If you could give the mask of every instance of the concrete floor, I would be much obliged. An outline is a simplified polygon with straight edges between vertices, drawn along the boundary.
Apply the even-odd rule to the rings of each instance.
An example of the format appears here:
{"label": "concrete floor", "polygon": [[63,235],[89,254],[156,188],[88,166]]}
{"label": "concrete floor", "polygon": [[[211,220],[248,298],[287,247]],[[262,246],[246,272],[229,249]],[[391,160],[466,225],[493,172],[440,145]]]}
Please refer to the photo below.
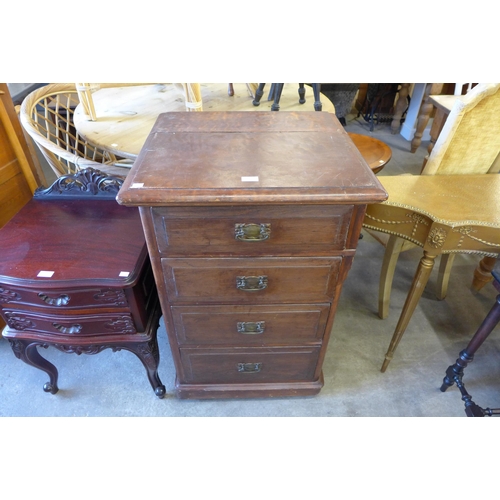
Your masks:
{"label": "concrete floor", "polygon": [[[431,279],[387,372],[382,375],[380,368],[420,255],[419,248],[401,254],[394,282],[389,318],[381,321],[376,314],[379,272],[384,248],[369,235],[365,234],[343,289],[323,370],[325,383],[318,396],[291,398],[201,401],[176,399],[174,395],[174,371],[163,321],[158,332],[161,360],[159,373],[168,393],[163,400],[157,399],[150,387],[141,363],[134,355],[125,351],[114,353],[108,350],[94,356],[65,354],[51,347],[41,354],[58,367],[60,391],[55,395],[47,394],[41,389],[48,376],[16,359],[7,341],[0,339],[0,416],[114,416],[267,417],[271,416],[318,417],[465,417],[458,388],[452,387],[445,394],[439,391],[446,368],[453,363],[489,310],[496,296],[493,286],[488,285],[476,296],[469,289],[473,271],[480,257],[457,255],[450,281],[448,297],[443,301],[436,300],[434,293],[435,274]],[[499,383],[500,377],[500,336],[496,330],[477,353],[474,361],[466,370],[465,382],[476,403],[484,407],[500,407]],[[417,153],[411,154],[409,142],[400,136],[391,134],[389,124],[378,124],[372,134],[392,147],[393,158],[379,175],[418,174],[426,151],[427,143],[423,143]],[[370,135],[368,123],[349,115],[346,130]]]}

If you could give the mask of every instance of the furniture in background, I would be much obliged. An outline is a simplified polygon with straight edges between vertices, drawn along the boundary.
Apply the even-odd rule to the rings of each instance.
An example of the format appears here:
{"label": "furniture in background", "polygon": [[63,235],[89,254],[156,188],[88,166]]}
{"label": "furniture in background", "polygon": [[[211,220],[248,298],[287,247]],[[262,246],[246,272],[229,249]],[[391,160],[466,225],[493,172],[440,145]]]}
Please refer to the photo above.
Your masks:
{"label": "furniture in background", "polygon": [[159,354],[156,335],[161,312],[138,211],[117,204],[115,198],[122,181],[91,168],[86,168],[73,175],[61,176],[47,189],[38,189],[33,197],[0,231],[0,313],[8,325],[3,332],[3,337],[9,341],[15,355],[24,362],[47,373],[50,379],[44,386],[45,391],[54,394],[58,391],[58,373],[56,367],[40,355],[38,348],[51,346],[68,353],[95,354],[110,347],[114,351],[125,349],[135,354],[144,365],[150,383],[158,397],[162,398],[166,391],[158,376]]}
{"label": "furniture in background", "polygon": [[[8,85],[0,82],[0,228],[4,226],[31,198],[36,188],[46,182],[42,171],[35,158],[31,156],[27,142],[15,111],[14,105],[10,95]],[[6,325],[0,317],[0,331]]]}
{"label": "furniture in background", "polygon": [[[448,120],[421,175],[472,174],[497,173],[500,168],[498,156],[500,149],[500,122],[497,117],[500,112],[500,84],[481,84],[476,87],[464,98],[456,102]],[[385,231],[389,236],[371,234],[386,247],[380,276],[378,313],[381,318],[387,318],[393,278],[400,252],[415,247],[411,240],[406,241],[398,235],[396,231]],[[454,253],[441,256],[441,261],[438,278],[437,296],[440,300],[445,298],[454,257]],[[478,130],[478,124],[483,125]],[[469,182],[465,178],[464,183]]]}
{"label": "furniture in background", "polygon": [[28,95],[22,103],[20,111],[20,120],[25,130],[31,137],[40,150],[54,172],[58,176],[74,173],[79,170],[89,167],[98,169],[108,174],[124,178],[132,164],[87,140],[75,129],[73,121],[74,110],[79,103],[78,93],[74,84],[51,84],[38,89]]}
{"label": "furniture in background", "polygon": [[[185,111],[184,100],[174,84],[160,84],[154,85],[117,88],[103,88],[92,94],[98,121],[89,121],[82,106],[77,106],[74,116],[76,129],[80,135],[92,143],[107,151],[130,160],[135,160],[160,113]],[[270,109],[271,103],[264,100],[258,108],[254,106],[246,84],[233,84],[234,96],[228,96],[227,83],[200,83],[204,111],[243,111],[256,112]],[[282,111],[314,111],[312,99],[307,98],[312,89],[306,88],[306,104],[299,104],[296,91],[298,84],[285,84],[279,105]],[[334,113],[335,109],[329,100],[321,96],[324,112]]]}
{"label": "furniture in background", "polygon": [[355,254],[366,204],[384,200],[386,193],[334,115],[320,112],[277,113],[251,112],[164,113],[160,115],[117,198],[120,204],[139,207],[159,294],[177,376],[176,391],[180,398],[266,397],[309,395],[318,393],[323,385],[322,366],[341,289]]}
{"label": "furniture in background", "polygon": [[[285,83],[272,83],[267,101],[273,101],[270,111],[280,111],[280,101]],[[320,96],[321,88],[321,83],[312,83],[311,86],[313,90],[314,98],[314,111],[322,111],[322,105]],[[255,96],[252,102],[254,106],[260,106],[260,101],[264,93],[265,83],[259,83],[255,93]],[[306,101],[305,96],[306,91],[304,83],[298,83],[298,89],[299,103],[303,105]]]}
{"label": "furniture in background", "polygon": [[392,152],[389,146],[385,143],[371,136],[361,134],[347,133],[373,172],[375,174],[379,173],[392,157]]}
{"label": "furniture in background", "polygon": [[[472,401],[472,397],[467,391],[463,382],[463,373],[468,364],[473,361],[475,354],[497,325],[500,319],[500,294],[496,298],[495,303],[470,341],[465,349],[460,352],[455,364],[449,366],[440,389],[443,393],[450,387],[456,384],[460,391],[465,405],[465,412],[468,417],[480,417],[496,415],[500,415],[500,408],[494,409],[486,408],[484,409]],[[500,293],[500,274],[497,271],[493,270],[493,284]]]}
{"label": "furniture in background", "polygon": [[434,265],[437,256],[450,254],[463,253],[496,256],[500,251],[500,175],[457,175],[379,176],[378,178],[388,193],[388,200],[383,203],[368,205],[363,225],[367,228],[388,233],[409,241],[423,248],[423,255],[420,261],[382,366],[382,372],[385,371],[404,333],[426,285]]}

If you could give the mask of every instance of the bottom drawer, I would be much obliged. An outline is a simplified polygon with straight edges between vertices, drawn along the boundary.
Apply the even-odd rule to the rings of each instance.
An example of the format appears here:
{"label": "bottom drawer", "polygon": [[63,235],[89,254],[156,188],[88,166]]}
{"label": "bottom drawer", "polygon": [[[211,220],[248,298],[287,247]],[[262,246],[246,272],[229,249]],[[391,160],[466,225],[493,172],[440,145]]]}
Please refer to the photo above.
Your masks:
{"label": "bottom drawer", "polygon": [[310,381],[314,380],[314,376],[319,356],[320,347],[291,347],[287,348],[241,348],[211,349],[181,348],[180,352],[185,378],[181,383],[203,383],[207,384],[220,383],[241,383]]}

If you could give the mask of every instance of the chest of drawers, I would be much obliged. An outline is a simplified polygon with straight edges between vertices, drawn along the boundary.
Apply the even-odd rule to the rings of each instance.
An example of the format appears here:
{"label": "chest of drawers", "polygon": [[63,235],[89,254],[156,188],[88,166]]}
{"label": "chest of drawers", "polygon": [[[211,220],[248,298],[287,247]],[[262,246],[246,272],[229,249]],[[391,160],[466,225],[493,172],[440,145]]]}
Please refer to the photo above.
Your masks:
{"label": "chest of drawers", "polygon": [[166,113],[160,116],[117,197],[118,203],[139,208],[177,374],[176,385],[177,395],[182,398],[264,397],[317,394],[323,385],[322,366],[342,285],[353,259],[367,203],[384,200],[387,195],[335,117],[329,113],[204,112],[200,113]]}
{"label": "chest of drawers", "polygon": [[[91,168],[72,176],[63,177],[45,191],[39,191],[0,232],[0,312],[7,325],[2,334],[10,342],[16,356],[29,364],[46,372],[51,380],[44,385],[44,391],[54,393],[58,391],[58,373],[56,368],[39,354],[38,347],[53,346],[64,352],[82,354],[95,354],[107,348],[115,350],[126,349],[137,355],[146,369],[148,378],[157,396],[163,397],[165,389],[157,374],[159,355],[156,336],[161,311],[139,215],[136,210],[118,205],[114,199],[118,190],[114,181]],[[112,192],[99,194],[99,181]],[[78,197],[82,190],[87,192],[87,196]],[[88,195],[95,188],[96,195]]]}

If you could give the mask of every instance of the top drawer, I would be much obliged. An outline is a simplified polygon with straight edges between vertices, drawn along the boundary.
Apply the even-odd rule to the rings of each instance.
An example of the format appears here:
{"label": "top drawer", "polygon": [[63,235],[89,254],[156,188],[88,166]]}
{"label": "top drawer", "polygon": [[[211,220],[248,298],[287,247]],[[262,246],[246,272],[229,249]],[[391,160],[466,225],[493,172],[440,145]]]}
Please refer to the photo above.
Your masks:
{"label": "top drawer", "polygon": [[152,207],[151,212],[159,252],[165,256],[214,256],[218,255],[251,256],[265,255],[284,256],[330,255],[332,251],[340,251],[345,249],[349,226],[353,211],[353,205],[327,205],[315,206],[212,207]]}

